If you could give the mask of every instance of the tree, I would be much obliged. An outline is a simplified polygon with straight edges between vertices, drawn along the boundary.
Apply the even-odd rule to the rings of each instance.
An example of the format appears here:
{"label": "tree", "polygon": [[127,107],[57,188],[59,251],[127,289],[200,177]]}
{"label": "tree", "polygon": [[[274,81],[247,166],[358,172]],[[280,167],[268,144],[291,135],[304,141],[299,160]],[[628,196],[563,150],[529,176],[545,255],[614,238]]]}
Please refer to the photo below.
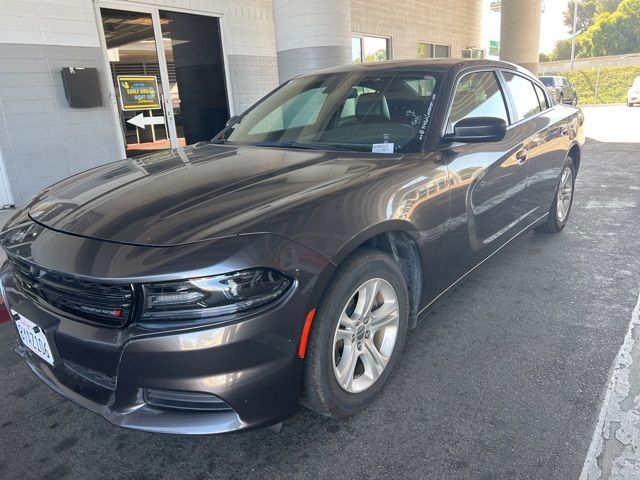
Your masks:
{"label": "tree", "polygon": [[598,15],[594,24],[578,36],[577,40],[582,56],[598,56],[622,54],[640,51],[640,0],[622,0],[614,12],[603,12]]}
{"label": "tree", "polygon": [[599,0],[598,3],[598,13],[609,12],[614,12],[617,8],[618,6],[621,2],[621,0]]}
{"label": "tree", "polygon": [[[566,60],[571,58],[571,39],[570,38],[557,41],[552,52],[549,57],[551,61],[560,60]],[[576,51],[578,51],[578,44],[576,44]]]}
{"label": "tree", "polygon": [[551,60],[551,59],[550,55],[544,53],[540,53],[539,56],[539,62],[547,62]]}
{"label": "tree", "polygon": [[614,12],[622,1],[620,0],[570,0],[564,13],[564,23],[568,28],[570,33],[572,32],[574,7],[575,1],[578,1],[578,7],[576,27],[576,31],[578,34],[583,32],[593,25],[597,16],[602,13],[607,12]]}
{"label": "tree", "polygon": [[570,0],[567,5],[567,8],[564,13],[564,24],[569,28],[569,32],[572,32],[574,7],[576,1],[578,1],[578,6],[576,28],[576,32],[579,33],[583,32],[593,24],[598,12],[599,4],[599,0]]}

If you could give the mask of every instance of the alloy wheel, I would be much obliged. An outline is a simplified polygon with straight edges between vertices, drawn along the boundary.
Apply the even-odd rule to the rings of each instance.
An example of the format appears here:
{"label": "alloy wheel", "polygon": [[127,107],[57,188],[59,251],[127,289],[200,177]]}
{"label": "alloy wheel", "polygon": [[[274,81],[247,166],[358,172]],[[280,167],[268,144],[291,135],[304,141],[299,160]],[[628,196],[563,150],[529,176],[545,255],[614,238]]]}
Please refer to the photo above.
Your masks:
{"label": "alloy wheel", "polygon": [[562,173],[557,198],[556,213],[559,222],[563,222],[567,217],[571,204],[573,192],[573,173],[570,167],[565,167]]}
{"label": "alloy wheel", "polygon": [[397,294],[389,282],[380,278],[374,278],[365,282],[356,289],[343,309],[333,337],[333,369],[336,380],[342,389],[350,393],[359,393],[371,387],[382,376],[395,348],[399,324],[399,310]]}

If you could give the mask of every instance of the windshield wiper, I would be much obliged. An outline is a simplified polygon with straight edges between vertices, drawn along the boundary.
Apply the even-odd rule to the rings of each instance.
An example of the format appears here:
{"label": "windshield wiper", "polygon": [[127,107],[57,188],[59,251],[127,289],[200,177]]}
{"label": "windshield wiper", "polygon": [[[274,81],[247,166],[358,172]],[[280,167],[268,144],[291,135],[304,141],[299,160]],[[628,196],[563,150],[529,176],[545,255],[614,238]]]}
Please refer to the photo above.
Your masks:
{"label": "windshield wiper", "polygon": [[338,147],[334,146],[325,144],[313,143],[291,142],[261,142],[257,143],[253,143],[254,146],[267,147],[294,148],[316,150],[342,150]]}

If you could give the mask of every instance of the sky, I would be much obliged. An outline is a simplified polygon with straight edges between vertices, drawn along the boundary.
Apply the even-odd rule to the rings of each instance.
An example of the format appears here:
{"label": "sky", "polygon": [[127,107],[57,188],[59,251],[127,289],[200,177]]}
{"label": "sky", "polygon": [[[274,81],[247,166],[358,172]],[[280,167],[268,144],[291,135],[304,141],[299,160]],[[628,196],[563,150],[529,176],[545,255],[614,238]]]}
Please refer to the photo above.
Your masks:
{"label": "sky", "polygon": [[[543,6],[543,10],[541,21],[540,52],[549,53],[552,51],[556,41],[568,37],[569,33],[563,22],[563,13],[567,6],[568,0],[542,0]],[[492,0],[484,0],[483,46],[488,52],[489,44],[489,40],[499,40],[500,34],[500,14],[491,12],[490,7]]]}

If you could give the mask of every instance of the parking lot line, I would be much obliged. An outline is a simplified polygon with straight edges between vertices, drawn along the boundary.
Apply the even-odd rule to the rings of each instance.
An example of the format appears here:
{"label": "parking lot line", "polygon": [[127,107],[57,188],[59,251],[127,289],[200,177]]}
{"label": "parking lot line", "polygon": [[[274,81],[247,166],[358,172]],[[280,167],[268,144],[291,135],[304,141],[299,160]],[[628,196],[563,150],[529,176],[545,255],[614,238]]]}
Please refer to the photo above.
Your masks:
{"label": "parking lot line", "polygon": [[[632,314],[630,323],[622,345],[617,355],[604,400],[582,470],[580,480],[594,480],[602,478],[612,479],[640,478],[640,466],[637,462],[638,458],[633,448],[640,439],[640,416],[638,410],[640,398],[637,394],[640,388],[638,375],[631,376],[630,372],[634,358],[640,359],[640,342],[635,341],[640,338],[640,299],[640,294]],[[632,394],[633,402],[626,401]]]}

